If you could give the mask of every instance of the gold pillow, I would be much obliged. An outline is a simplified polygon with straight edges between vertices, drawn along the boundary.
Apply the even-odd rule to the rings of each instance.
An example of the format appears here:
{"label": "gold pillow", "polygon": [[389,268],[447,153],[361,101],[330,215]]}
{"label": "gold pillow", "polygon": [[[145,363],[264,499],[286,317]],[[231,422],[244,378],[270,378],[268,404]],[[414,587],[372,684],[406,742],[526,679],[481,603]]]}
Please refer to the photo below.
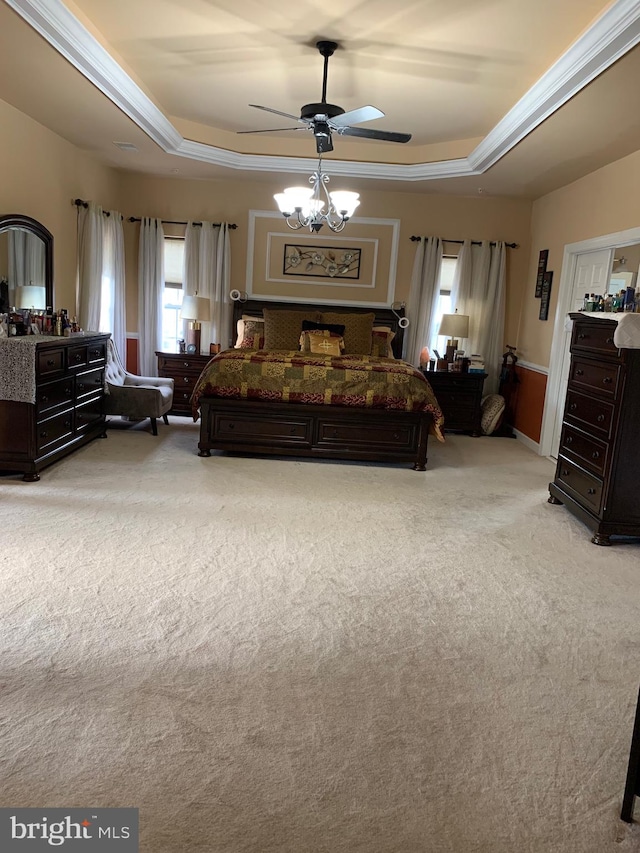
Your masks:
{"label": "gold pillow", "polygon": [[372,346],[372,331],[375,313],[355,313],[321,312],[320,321],[332,324],[340,324],[345,326],[344,339],[345,347],[344,354],[370,355]]}
{"label": "gold pillow", "polygon": [[342,337],[325,330],[302,332],[300,339],[301,351],[307,353],[336,356],[340,356],[344,347],[344,341]]}
{"label": "gold pillow", "polygon": [[264,348],[268,350],[297,350],[299,346],[299,340],[302,329],[302,320],[317,322],[320,314],[315,310],[305,310],[271,309],[264,308],[263,312],[265,331],[265,337]]}

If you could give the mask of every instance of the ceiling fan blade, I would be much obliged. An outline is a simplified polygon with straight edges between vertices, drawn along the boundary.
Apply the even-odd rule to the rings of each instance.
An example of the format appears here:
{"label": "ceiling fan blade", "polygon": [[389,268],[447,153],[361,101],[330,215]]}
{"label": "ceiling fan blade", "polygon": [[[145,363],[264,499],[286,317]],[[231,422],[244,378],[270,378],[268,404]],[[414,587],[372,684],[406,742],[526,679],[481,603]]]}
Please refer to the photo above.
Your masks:
{"label": "ceiling fan blade", "polygon": [[298,121],[302,121],[299,116],[292,115],[275,109],[263,106],[253,104],[249,104],[249,106],[269,112],[292,119]]}
{"label": "ceiling fan blade", "polygon": [[338,132],[342,135],[346,135],[393,142],[404,143],[408,142],[411,138],[411,134],[393,132],[355,127],[347,127],[343,128],[338,128]]}
{"label": "ceiling fan blade", "polygon": [[338,127],[342,127],[376,119],[384,117],[384,113],[378,109],[372,106],[363,106],[363,107],[346,112],[331,119],[332,124]]}
{"label": "ceiling fan blade", "polygon": [[239,134],[266,133],[284,131],[291,131],[306,130],[310,128],[299,126],[294,127],[278,128],[263,129],[257,130],[249,130],[237,131],[238,135]]}

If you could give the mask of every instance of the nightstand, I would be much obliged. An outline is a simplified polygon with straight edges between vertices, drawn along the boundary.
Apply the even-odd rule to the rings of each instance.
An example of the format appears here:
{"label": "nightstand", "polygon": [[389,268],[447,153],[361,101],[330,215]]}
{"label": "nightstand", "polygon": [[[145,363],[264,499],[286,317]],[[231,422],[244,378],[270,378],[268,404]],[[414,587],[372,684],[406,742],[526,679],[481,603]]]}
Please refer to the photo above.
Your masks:
{"label": "nightstand", "polygon": [[481,434],[481,404],[483,393],[483,384],[488,374],[482,373],[471,373],[436,371],[422,371],[425,377],[431,386],[444,416],[444,430],[468,432],[477,437]]}
{"label": "nightstand", "polygon": [[170,414],[191,415],[190,399],[194,386],[202,371],[213,356],[197,354],[193,355],[159,352],[155,352],[158,359],[158,376],[174,378],[174,391],[173,404]]}

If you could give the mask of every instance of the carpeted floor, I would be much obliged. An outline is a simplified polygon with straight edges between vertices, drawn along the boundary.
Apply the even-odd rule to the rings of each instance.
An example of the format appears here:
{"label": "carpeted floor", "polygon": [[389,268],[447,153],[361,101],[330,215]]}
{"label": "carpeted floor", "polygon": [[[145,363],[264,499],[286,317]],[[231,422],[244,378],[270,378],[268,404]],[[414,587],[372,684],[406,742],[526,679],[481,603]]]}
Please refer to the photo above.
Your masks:
{"label": "carpeted floor", "polygon": [[140,808],[141,853],[619,853],[640,850],[640,827],[619,820],[640,671],[640,543],[593,547],[586,529],[563,508],[546,503],[553,465],[511,439],[448,436],[445,446],[432,441],[426,474],[398,466],[196,455],[198,425],[174,417],[155,439],[146,429],[117,429],[44,472],[38,484],[0,476],[3,541],[0,582],[0,804],[15,806],[131,806]]}

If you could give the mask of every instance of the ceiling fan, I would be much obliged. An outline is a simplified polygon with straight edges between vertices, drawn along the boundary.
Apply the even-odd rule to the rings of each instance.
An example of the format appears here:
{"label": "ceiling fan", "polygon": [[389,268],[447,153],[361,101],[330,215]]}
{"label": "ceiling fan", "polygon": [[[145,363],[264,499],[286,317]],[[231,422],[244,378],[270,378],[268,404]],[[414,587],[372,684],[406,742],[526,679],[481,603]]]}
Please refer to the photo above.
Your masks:
{"label": "ceiling fan", "polygon": [[385,113],[372,106],[365,106],[346,112],[342,107],[326,102],[328,61],[339,45],[332,41],[321,40],[316,43],[317,49],[324,58],[324,67],[321,102],[307,104],[302,107],[299,117],[271,108],[254,104],[249,106],[289,118],[297,122],[302,126],[260,130],[238,131],[238,133],[260,133],[299,130],[311,130],[316,140],[317,154],[333,151],[332,132],[343,135],[401,143],[407,143],[411,138],[411,134],[355,127],[353,125],[383,117]]}

